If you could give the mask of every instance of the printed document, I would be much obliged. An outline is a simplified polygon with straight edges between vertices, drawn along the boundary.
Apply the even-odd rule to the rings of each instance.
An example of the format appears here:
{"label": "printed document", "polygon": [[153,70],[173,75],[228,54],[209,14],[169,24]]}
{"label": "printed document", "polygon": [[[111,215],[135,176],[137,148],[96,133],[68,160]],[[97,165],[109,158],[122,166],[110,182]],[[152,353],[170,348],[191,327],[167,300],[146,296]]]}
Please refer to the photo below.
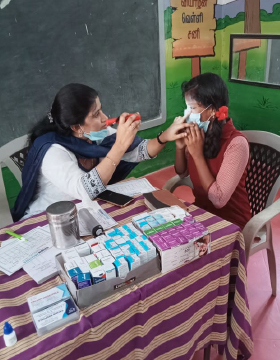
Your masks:
{"label": "printed document", "polygon": [[0,248],[0,270],[4,272],[5,274],[10,275],[22,268],[26,263],[30,261],[40,253],[44,249],[52,247],[51,235],[44,230],[38,227],[22,235],[28,240],[24,241],[18,239],[11,241],[12,239],[8,240],[8,244],[6,244]]}
{"label": "printed document", "polygon": [[150,183],[147,179],[143,178],[141,179],[131,180],[122,182],[107,186],[107,189],[117,193],[120,193],[124,195],[131,196],[139,195],[157,190]]}

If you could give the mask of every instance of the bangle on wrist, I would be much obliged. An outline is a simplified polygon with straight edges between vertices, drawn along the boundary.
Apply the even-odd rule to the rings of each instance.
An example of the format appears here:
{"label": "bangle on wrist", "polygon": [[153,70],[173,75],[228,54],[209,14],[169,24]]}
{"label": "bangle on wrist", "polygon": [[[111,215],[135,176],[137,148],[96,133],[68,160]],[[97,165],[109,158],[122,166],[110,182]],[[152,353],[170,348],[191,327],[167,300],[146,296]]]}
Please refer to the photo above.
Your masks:
{"label": "bangle on wrist", "polygon": [[118,163],[117,165],[109,156],[104,157],[108,159],[109,159],[114,167],[117,167]]}
{"label": "bangle on wrist", "polygon": [[160,135],[165,131],[161,131],[157,136],[157,140],[159,144],[164,145],[168,142],[162,142],[159,137],[160,137]]}

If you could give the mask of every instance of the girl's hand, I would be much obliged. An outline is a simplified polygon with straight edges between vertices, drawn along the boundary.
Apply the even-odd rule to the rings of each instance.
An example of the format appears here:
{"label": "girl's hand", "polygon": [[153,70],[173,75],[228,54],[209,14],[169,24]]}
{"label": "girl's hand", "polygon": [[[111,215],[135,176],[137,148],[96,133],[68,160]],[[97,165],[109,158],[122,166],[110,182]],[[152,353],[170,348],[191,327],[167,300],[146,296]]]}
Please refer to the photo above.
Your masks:
{"label": "girl's hand", "polygon": [[185,123],[185,119],[189,116],[187,115],[183,117],[176,117],[173,123],[169,128],[165,130],[163,134],[161,135],[161,139],[163,142],[170,141],[176,141],[176,147],[185,148],[184,139],[186,135],[185,130],[188,124]]}
{"label": "girl's hand", "polygon": [[128,113],[122,113],[120,116],[119,123],[116,135],[116,144],[119,147],[125,152],[132,143],[139,129],[141,122],[141,120],[135,121],[134,120],[138,114],[138,113],[131,115],[125,122],[125,117],[130,114]]}
{"label": "girl's hand", "polygon": [[186,124],[189,126],[186,128],[186,132],[187,136],[184,138],[185,144],[187,147],[189,154],[194,158],[204,157],[203,152],[204,141],[205,137],[203,129],[199,129],[198,125],[193,123],[189,124]]}

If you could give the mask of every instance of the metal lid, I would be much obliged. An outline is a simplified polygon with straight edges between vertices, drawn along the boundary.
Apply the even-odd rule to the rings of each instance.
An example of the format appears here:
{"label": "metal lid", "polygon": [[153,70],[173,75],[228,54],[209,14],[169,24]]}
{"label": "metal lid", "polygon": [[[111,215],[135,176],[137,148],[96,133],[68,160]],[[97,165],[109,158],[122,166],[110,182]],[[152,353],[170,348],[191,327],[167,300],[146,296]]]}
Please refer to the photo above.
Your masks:
{"label": "metal lid", "polygon": [[46,210],[48,220],[53,221],[61,221],[59,222],[71,221],[76,217],[77,211],[76,207],[74,203],[70,201],[62,201],[51,204]]}

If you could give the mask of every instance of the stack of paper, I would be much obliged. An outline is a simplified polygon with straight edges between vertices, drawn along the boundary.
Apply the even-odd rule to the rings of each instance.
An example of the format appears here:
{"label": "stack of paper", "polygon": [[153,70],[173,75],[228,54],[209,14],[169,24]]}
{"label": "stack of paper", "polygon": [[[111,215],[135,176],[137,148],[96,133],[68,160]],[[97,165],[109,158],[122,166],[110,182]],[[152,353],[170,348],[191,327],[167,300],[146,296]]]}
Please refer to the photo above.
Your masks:
{"label": "stack of paper", "polygon": [[39,284],[40,284],[52,277],[58,275],[58,270],[56,266],[55,260],[55,256],[61,252],[61,250],[54,247],[51,247],[41,252],[29,262],[23,266],[24,271]]}
{"label": "stack of paper", "polygon": [[115,192],[118,193],[129,196],[133,196],[142,194],[154,191],[156,190],[150,183],[147,179],[143,178],[141,179],[131,180],[107,186],[107,189]]}
{"label": "stack of paper", "polygon": [[49,233],[39,227],[38,227],[23,235],[28,241],[24,241],[16,239],[11,239],[3,242],[0,251],[0,270],[9,275],[10,275],[22,268],[25,264],[29,262],[36,257],[43,251],[51,247],[52,247],[52,243],[51,238]]}
{"label": "stack of paper", "polygon": [[54,247],[53,247],[51,239],[49,225],[44,225],[46,226],[36,228],[23,235],[28,241],[22,241],[18,239],[12,238],[2,242],[2,245],[0,249],[0,270],[9,275],[10,275],[22,268],[27,272],[29,276],[35,280],[39,284],[58,274],[58,272],[55,261],[55,256],[62,251]]}

